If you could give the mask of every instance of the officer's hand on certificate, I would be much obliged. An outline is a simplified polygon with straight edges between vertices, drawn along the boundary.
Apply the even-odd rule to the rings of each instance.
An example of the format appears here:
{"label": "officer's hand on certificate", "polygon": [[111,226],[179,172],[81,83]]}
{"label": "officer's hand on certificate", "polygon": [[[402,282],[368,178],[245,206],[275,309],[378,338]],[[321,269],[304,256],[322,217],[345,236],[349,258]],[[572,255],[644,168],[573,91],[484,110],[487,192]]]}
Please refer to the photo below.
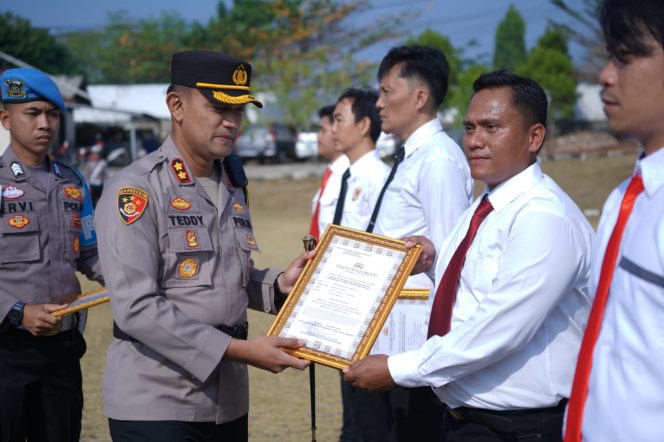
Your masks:
{"label": "officer's hand on certificate", "polygon": [[27,304],[24,309],[24,314],[22,324],[30,333],[36,336],[46,336],[56,334],[62,325],[62,318],[52,315],[52,312],[65,308],[68,304]]}
{"label": "officer's hand on certificate", "polygon": [[411,273],[413,275],[424,272],[427,272],[433,265],[435,260],[436,252],[434,244],[427,238],[423,236],[410,236],[403,239],[405,242],[405,247],[409,249],[419,244],[422,248],[421,253]]}
{"label": "officer's hand on certificate", "polygon": [[299,369],[301,370],[309,366],[310,362],[293,356],[283,351],[282,348],[296,349],[302,347],[305,342],[297,339],[272,336],[262,336],[248,340],[233,339],[229,345],[224,356],[224,359],[242,362],[274,373],[278,373],[290,367]]}
{"label": "officer's hand on certificate", "polygon": [[350,365],[343,370],[344,380],[355,387],[367,390],[376,391],[384,391],[392,389],[397,385],[392,378],[390,374],[387,361],[388,355],[370,355]]}
{"label": "officer's hand on certificate", "polygon": [[305,252],[299,255],[289,266],[285,271],[278,276],[278,283],[280,290],[285,294],[289,294],[305,266],[307,261],[315,256],[317,250],[315,250]]}

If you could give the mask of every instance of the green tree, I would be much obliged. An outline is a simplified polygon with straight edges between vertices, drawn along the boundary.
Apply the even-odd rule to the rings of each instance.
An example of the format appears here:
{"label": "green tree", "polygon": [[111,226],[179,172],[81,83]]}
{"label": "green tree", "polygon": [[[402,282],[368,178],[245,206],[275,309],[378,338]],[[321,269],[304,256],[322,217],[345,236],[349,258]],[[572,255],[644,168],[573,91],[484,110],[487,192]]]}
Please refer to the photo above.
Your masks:
{"label": "green tree", "polygon": [[473,94],[472,83],[481,75],[490,71],[489,67],[485,65],[473,63],[465,67],[463,71],[459,72],[456,84],[451,92],[447,105],[451,109],[456,109],[453,126],[458,127],[462,126],[463,119],[465,115],[469,101]]}
{"label": "green tree", "polygon": [[600,72],[606,63],[608,56],[602,31],[597,19],[597,10],[601,0],[582,0],[578,8],[572,8],[566,0],[550,0],[552,4],[561,10],[566,16],[566,20],[551,20],[553,25],[564,32],[571,40],[584,48],[585,52],[581,65],[575,68],[575,75],[580,81],[596,82]]}
{"label": "green tree", "polygon": [[513,71],[526,60],[525,31],[525,23],[521,15],[515,7],[511,3],[505,16],[498,26],[495,37],[495,46],[493,58],[493,65],[494,69],[507,69]]}
{"label": "green tree", "polygon": [[567,39],[563,31],[551,25],[539,39],[537,44],[530,52],[526,63],[517,69],[517,73],[530,76],[541,84],[549,96],[550,104],[551,119],[571,118],[574,114],[574,106],[577,98],[576,91],[576,84],[573,73],[573,66],[568,51]]}
{"label": "green tree", "polygon": [[[22,61],[51,74],[65,74],[74,72],[77,67],[76,62],[66,47],[55,39],[46,29],[32,27],[29,21],[8,12],[0,14],[0,50]],[[13,67],[14,65],[0,58],[0,70]]]}

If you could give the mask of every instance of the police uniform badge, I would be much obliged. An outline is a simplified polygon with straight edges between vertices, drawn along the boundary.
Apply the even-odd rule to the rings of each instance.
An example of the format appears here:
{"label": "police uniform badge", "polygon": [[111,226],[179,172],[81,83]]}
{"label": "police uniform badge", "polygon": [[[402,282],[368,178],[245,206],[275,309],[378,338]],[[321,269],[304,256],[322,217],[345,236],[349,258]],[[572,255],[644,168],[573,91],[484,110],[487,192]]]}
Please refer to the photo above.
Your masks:
{"label": "police uniform badge", "polygon": [[14,186],[7,186],[2,192],[2,197],[3,197],[7,199],[15,199],[19,198],[24,195],[24,191]]}
{"label": "police uniform badge", "polygon": [[80,248],[80,239],[79,235],[75,235],[72,240],[72,249],[74,254],[77,255],[79,254]]}
{"label": "police uniform badge", "polygon": [[178,268],[178,274],[180,278],[185,279],[189,279],[193,278],[196,274],[198,270],[198,264],[196,260],[192,258],[186,258],[179,263]]}
{"label": "police uniform badge", "polygon": [[244,208],[242,204],[238,202],[233,203],[233,207],[236,213],[240,214],[244,213]]}
{"label": "police uniform badge", "polygon": [[16,162],[12,162],[10,166],[10,168],[14,174],[14,178],[17,178],[25,176],[25,173],[20,163]]}
{"label": "police uniform badge", "polygon": [[15,215],[8,220],[8,224],[13,227],[17,229],[22,229],[27,226],[30,222],[30,218],[24,215]]}
{"label": "police uniform badge", "polygon": [[181,210],[182,211],[187,210],[191,207],[191,203],[188,201],[180,197],[176,197],[171,201],[170,205],[177,210]]}
{"label": "police uniform badge", "polygon": [[79,201],[82,201],[83,198],[80,189],[75,185],[69,185],[64,187],[64,192],[66,197]]}
{"label": "police uniform badge", "polygon": [[188,172],[183,160],[178,158],[174,158],[171,162],[171,167],[174,173],[176,178],[180,184],[188,184],[192,182],[189,172]]}
{"label": "police uniform badge", "polygon": [[359,186],[355,188],[352,195],[352,201],[358,201],[356,200],[360,197],[362,190]]}
{"label": "police uniform badge", "polygon": [[118,199],[117,201],[119,214],[124,223],[128,225],[139,219],[144,212],[148,204],[148,194],[144,191],[135,187],[123,187],[118,190]]}
{"label": "police uniform badge", "polygon": [[198,248],[200,245],[197,235],[195,230],[187,230],[185,234],[186,238],[187,246],[189,248]]}

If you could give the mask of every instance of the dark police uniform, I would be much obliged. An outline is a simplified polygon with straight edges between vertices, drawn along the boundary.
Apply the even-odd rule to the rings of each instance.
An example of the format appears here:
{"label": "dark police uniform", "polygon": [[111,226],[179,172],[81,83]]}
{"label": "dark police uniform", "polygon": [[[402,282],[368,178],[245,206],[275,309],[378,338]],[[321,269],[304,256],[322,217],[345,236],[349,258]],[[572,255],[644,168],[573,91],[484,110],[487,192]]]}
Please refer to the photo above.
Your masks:
{"label": "dark police uniform", "polygon": [[[258,249],[243,189],[244,172],[228,159],[214,161],[220,177],[217,202],[213,200],[189,169],[173,140],[169,137],[161,147],[118,173],[107,183],[97,208],[95,223],[98,232],[101,264],[107,273],[106,283],[113,294],[111,302],[116,326],[108,354],[104,384],[105,413],[110,419],[111,434],[114,440],[131,440],[131,434],[157,426],[168,440],[178,440],[168,432],[204,428],[176,423],[232,424],[242,420],[245,434],[229,441],[246,439],[246,422],[248,410],[248,377],[246,364],[221,360],[232,338],[246,338],[247,307],[276,313],[274,284],[279,271],[253,269],[250,252]],[[175,84],[191,85],[183,76],[193,78],[202,71],[199,56],[220,68],[196,81],[211,84],[248,83],[249,64],[217,53],[192,51],[174,55],[172,77]]]}
{"label": "dark police uniform", "polygon": [[[0,159],[0,318],[4,318],[0,327],[0,441],[10,441],[41,440],[75,441],[79,439],[83,402],[79,359],[85,353],[85,343],[78,329],[77,316],[66,316],[58,333],[52,336],[34,336],[21,325],[24,304],[64,304],[70,296],[82,292],[75,271],[81,271],[91,279],[101,281],[94,234],[92,208],[85,184],[76,171],[60,163],[47,159],[42,173],[24,166],[10,145]],[[5,72],[0,80],[3,86],[3,102],[13,102],[7,90],[8,85],[23,88],[12,91],[17,94],[23,92],[23,99],[52,101],[64,109],[57,87],[44,74],[32,69],[14,69]]]}

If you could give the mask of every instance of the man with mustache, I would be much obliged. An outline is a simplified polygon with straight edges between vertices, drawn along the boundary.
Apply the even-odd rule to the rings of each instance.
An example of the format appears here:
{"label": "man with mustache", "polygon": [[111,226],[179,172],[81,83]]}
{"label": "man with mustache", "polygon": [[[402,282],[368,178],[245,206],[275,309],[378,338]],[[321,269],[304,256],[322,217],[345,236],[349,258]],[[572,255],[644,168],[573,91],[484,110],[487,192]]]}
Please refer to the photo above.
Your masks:
{"label": "man with mustache", "polygon": [[[463,144],[473,177],[485,183],[485,193],[471,205],[441,245],[436,267],[437,285],[429,322],[428,339],[420,348],[393,356],[372,355],[346,368],[345,379],[360,388],[388,389],[397,384],[408,387],[431,387],[441,402],[447,405],[441,442],[527,440],[560,441],[564,409],[571,385],[574,365],[569,362],[579,347],[589,308],[588,283],[592,229],[578,207],[543,171],[535,159],[544,141],[547,106],[545,91],[534,81],[502,70],[480,76],[473,84],[474,91],[464,120],[465,132]],[[425,242],[425,250],[434,248]]]}
{"label": "man with mustache", "polygon": [[601,95],[610,128],[617,135],[637,140],[642,148],[632,177],[619,185],[609,196],[604,206],[593,246],[591,292],[594,296],[593,306],[580,351],[568,410],[565,441],[658,441],[663,439],[659,424],[664,406],[664,369],[661,364],[664,358],[664,151],[664,15],[661,2],[653,0],[628,1],[624,0],[604,0],[600,6],[600,20],[610,57],[599,77],[603,90]]}
{"label": "man with mustache", "polygon": [[75,271],[81,271],[90,279],[102,281],[98,260],[91,199],[85,183],[77,171],[49,158],[49,150],[56,140],[62,116],[66,113],[64,101],[55,83],[44,73],[32,68],[7,69],[0,77],[0,85],[3,108],[0,112],[0,122],[10,133],[10,145],[0,158],[0,319],[0,441],[79,441],[83,401],[80,359],[86,350],[79,313],[63,317],[52,315],[55,311],[66,307],[70,297],[82,291]]}
{"label": "man with mustache", "polygon": [[309,363],[285,353],[282,348],[299,348],[299,340],[263,336],[247,340],[247,307],[276,313],[306,262],[314,253],[304,254],[285,272],[254,269],[250,251],[258,249],[245,194],[247,181],[239,159],[231,154],[247,103],[263,106],[250,92],[251,64],[211,50],[178,52],[171,59],[171,83],[166,98],[172,121],[171,134],[160,148],[119,172],[105,185],[95,221],[99,234],[99,250],[102,267],[107,271],[114,321],[113,340],[109,346],[104,385],[104,404],[113,441],[202,441],[215,440],[246,441],[248,437],[248,364],[277,373],[289,367],[304,369]]}

